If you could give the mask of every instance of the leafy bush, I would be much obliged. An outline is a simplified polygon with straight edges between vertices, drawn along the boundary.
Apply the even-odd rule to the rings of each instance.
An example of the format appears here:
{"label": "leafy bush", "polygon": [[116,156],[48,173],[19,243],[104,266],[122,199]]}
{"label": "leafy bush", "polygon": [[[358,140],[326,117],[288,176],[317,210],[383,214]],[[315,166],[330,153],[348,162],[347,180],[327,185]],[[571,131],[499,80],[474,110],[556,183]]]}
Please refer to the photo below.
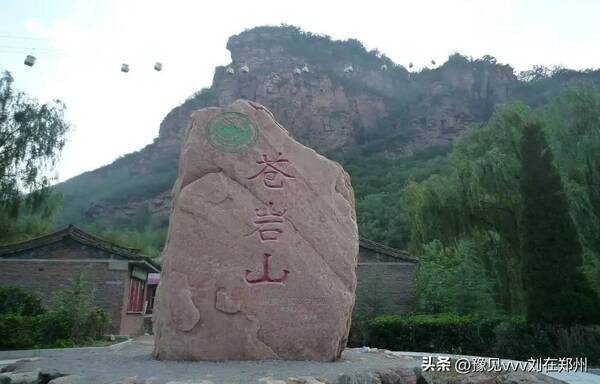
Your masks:
{"label": "leafy bush", "polygon": [[54,298],[52,310],[48,314],[55,318],[55,323],[50,322],[47,330],[48,334],[57,335],[61,335],[57,338],[76,338],[102,335],[104,329],[109,323],[109,317],[104,311],[93,306],[93,293],[83,274],[79,274],[71,280],[70,286],[57,292]]}
{"label": "leafy bush", "polygon": [[70,347],[83,344],[88,344],[91,340],[100,338],[111,321],[108,315],[104,310],[93,307],[93,295],[82,274],[73,279],[70,286],[57,292],[51,309],[45,313],[37,296],[26,292],[22,288],[8,287],[0,288],[0,344],[0,349],[14,349],[56,347]]}
{"label": "leafy bush", "polygon": [[416,281],[418,304],[419,309],[431,313],[455,312],[461,314],[476,313],[485,313],[492,314],[497,312],[494,291],[494,280],[488,277],[481,256],[486,254],[493,255],[499,244],[490,239],[490,233],[475,232],[470,237],[459,239],[456,243],[446,247],[441,241],[435,240],[423,246],[423,251],[417,268]]}
{"label": "leafy bush", "polygon": [[556,328],[549,328],[548,333],[550,338],[564,356],[588,356],[589,360],[593,361],[597,364],[600,359],[600,325],[585,326],[578,325],[565,328],[558,327]]}
{"label": "leafy bush", "polygon": [[100,309],[92,309],[88,314],[79,331],[85,336],[95,338],[99,338],[103,336],[107,327],[110,323],[110,317],[104,310]]}
{"label": "leafy bush", "polygon": [[38,325],[39,317],[41,316],[24,316],[16,314],[0,314],[0,350],[13,349],[22,349],[36,344],[40,339],[40,334]]}
{"label": "leafy bush", "polygon": [[36,348],[47,348],[70,347],[89,344],[93,341],[102,337],[104,328],[106,326],[108,317],[103,310],[93,310],[80,328],[77,336],[73,338],[73,319],[56,312],[50,312],[35,316],[25,316],[13,314],[0,314],[0,350],[6,350]]}
{"label": "leafy bush", "polygon": [[38,321],[37,326],[40,330],[41,340],[45,342],[55,342],[61,340],[78,340],[88,338],[98,338],[102,337],[106,328],[109,323],[109,317],[105,311],[101,309],[92,309],[82,313],[70,314],[66,312],[51,311],[43,315],[38,317]]}
{"label": "leafy bush", "polygon": [[453,314],[440,314],[438,315],[413,315],[406,317],[402,317],[394,315],[386,315],[375,318],[369,323],[370,345],[395,350],[407,350],[425,352],[436,352],[465,354],[486,354],[495,340],[494,328],[505,319],[501,317],[482,317],[470,315],[464,316]]}
{"label": "leafy bush", "polygon": [[[539,357],[554,356],[551,342],[547,330],[542,326],[538,324],[535,325],[527,323],[524,317],[515,317],[506,320],[497,325],[494,330],[494,334],[495,338],[492,351],[494,355],[503,357],[506,356],[517,359],[525,360],[535,356]],[[558,355],[563,356],[563,354]]]}
{"label": "leafy bush", "polygon": [[33,316],[38,315],[44,312],[39,295],[36,293],[30,293],[26,291],[21,287],[6,285],[8,286],[0,286],[0,314],[10,314],[28,316]]}
{"label": "leafy bush", "polygon": [[36,326],[39,331],[39,337],[38,342],[50,342],[58,340],[68,339],[71,335],[71,331],[73,328],[73,320],[68,315],[52,311],[38,317]]}
{"label": "leafy bush", "polygon": [[486,356],[524,360],[534,357],[558,356],[587,357],[590,363],[595,364],[600,363],[600,326],[584,326],[560,327],[528,323],[523,316],[493,316],[445,314],[435,315],[411,315],[407,316],[387,315],[377,317],[368,323],[368,346],[400,351],[414,351]]}

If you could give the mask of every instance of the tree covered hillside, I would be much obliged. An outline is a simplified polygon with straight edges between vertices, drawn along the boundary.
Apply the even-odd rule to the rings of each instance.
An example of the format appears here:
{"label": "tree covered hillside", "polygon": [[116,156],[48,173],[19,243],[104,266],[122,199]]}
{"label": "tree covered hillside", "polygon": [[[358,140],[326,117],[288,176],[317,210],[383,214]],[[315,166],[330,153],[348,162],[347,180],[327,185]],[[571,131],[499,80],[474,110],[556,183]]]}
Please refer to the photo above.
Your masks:
{"label": "tree covered hillside", "polygon": [[[597,318],[597,295],[600,291],[600,153],[600,93],[592,86],[568,87],[549,103],[533,109],[518,101],[499,108],[487,124],[471,127],[455,145],[448,158],[449,168],[420,182],[411,181],[400,192],[399,204],[410,226],[411,240],[410,247],[420,260],[417,278],[420,310],[428,312],[488,313],[529,314],[528,318],[561,323]],[[583,313],[571,306],[587,309]],[[570,300],[563,295],[573,295]]]}
{"label": "tree covered hillside", "polygon": [[[414,207],[408,204],[404,189],[419,182],[432,183],[430,175],[449,175],[456,166],[454,158],[461,147],[454,144],[466,130],[487,123],[495,110],[503,111],[503,105],[519,99],[523,108],[541,108],[552,102],[567,86],[584,83],[596,88],[600,85],[600,72],[537,67],[517,75],[509,65],[497,63],[490,55],[476,60],[456,53],[438,67],[412,71],[394,63],[376,50],[367,51],[358,40],[335,41],[327,37],[304,32],[293,26],[253,28],[230,38],[227,47],[231,52],[232,62],[226,66],[216,68],[213,85],[198,92],[168,114],[161,124],[159,136],[154,142],[141,150],[118,159],[111,165],[80,175],[56,186],[64,196],[64,208],[57,218],[57,225],[76,224],[117,241],[141,248],[146,253],[158,256],[163,243],[169,212],[169,191],[176,177],[180,143],[189,117],[194,110],[211,105],[223,106],[240,97],[253,99],[268,107],[297,140],[342,163],[352,176],[361,235],[397,248],[421,250],[415,239]],[[250,73],[226,74],[226,67],[239,69],[243,62],[249,65]],[[297,76],[292,70],[306,64],[310,71]],[[349,64],[354,72],[344,72]]]}

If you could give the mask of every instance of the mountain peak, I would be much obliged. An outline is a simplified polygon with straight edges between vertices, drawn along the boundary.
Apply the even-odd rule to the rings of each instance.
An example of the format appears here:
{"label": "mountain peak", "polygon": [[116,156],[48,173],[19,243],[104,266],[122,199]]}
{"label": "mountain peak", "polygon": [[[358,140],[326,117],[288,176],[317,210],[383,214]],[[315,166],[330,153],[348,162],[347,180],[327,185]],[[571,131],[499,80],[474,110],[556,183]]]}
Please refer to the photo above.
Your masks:
{"label": "mountain peak", "polygon": [[[85,174],[63,183],[60,187],[71,206],[66,206],[60,222],[127,221],[139,214],[148,214],[161,220],[168,219],[169,191],[176,176],[180,148],[191,114],[198,109],[210,106],[225,106],[238,99],[252,100],[266,106],[299,142],[338,159],[351,154],[377,155],[387,158],[399,158],[432,147],[446,147],[472,123],[485,121],[498,103],[510,100],[519,83],[510,67],[497,64],[491,57],[475,60],[456,54],[438,68],[411,72],[374,50],[369,51],[356,39],[341,41],[303,31],[295,26],[257,26],[233,36],[227,42],[233,62],[216,68],[212,84],[173,109],[161,123],[159,137],[149,146],[91,174]],[[94,185],[104,187],[81,193],[85,189]],[[116,184],[120,187],[115,191],[108,187]],[[118,184],[115,179],[127,182]]]}

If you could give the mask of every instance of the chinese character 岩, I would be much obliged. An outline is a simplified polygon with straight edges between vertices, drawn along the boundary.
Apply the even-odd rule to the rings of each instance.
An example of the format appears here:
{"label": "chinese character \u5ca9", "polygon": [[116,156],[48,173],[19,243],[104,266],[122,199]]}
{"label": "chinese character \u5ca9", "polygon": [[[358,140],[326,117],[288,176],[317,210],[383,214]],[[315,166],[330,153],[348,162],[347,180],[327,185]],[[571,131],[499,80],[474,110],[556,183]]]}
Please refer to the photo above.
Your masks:
{"label": "chinese character \u5ca9", "polygon": [[284,231],[280,228],[283,224],[283,217],[287,210],[279,211],[274,208],[273,202],[269,202],[268,210],[266,209],[255,209],[256,218],[254,222],[256,228],[248,234],[243,236],[248,237],[258,233],[261,241],[274,241],[278,240],[278,236]]}

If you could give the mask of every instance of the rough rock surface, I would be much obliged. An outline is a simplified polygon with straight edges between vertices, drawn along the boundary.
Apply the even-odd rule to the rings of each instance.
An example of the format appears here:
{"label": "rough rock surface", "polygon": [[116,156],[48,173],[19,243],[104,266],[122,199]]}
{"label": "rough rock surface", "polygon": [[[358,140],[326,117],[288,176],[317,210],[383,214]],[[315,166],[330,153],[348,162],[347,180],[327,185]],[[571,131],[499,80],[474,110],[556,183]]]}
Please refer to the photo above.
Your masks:
{"label": "rough rock surface", "polygon": [[353,193],[347,173],[336,163],[295,141],[264,107],[255,103],[239,100],[224,108],[207,108],[194,113],[182,148],[179,175],[172,192],[173,204],[155,317],[155,358],[167,360],[254,360],[275,359],[332,361],[338,358],[346,344],[356,285],[355,269],[357,261],[358,239]]}
{"label": "rough rock surface", "polygon": [[[511,67],[490,61],[480,60],[462,64],[449,62],[430,70],[408,71],[388,61],[389,71],[381,71],[382,59],[352,44],[335,41],[327,43],[298,34],[293,27],[258,27],[231,37],[227,45],[232,61],[216,68],[211,86],[198,92],[167,114],[160,125],[159,135],[152,144],[111,164],[66,182],[59,187],[65,197],[67,210],[60,213],[59,222],[64,225],[82,219],[95,222],[126,222],[140,212],[149,212],[155,220],[167,220],[170,207],[167,191],[176,176],[163,171],[178,158],[182,140],[192,111],[209,106],[225,106],[240,98],[252,100],[266,106],[289,131],[296,140],[321,152],[355,151],[363,146],[380,143],[381,155],[392,158],[410,155],[425,148],[450,145],[471,123],[486,121],[496,105],[505,102],[527,86],[518,81]],[[121,183],[124,176],[134,186],[152,180],[142,194],[124,194],[121,189],[110,192],[115,183]],[[306,63],[311,72],[298,75],[292,72],[295,67],[301,68]],[[351,74],[344,73],[343,68],[351,62],[356,70]],[[249,65],[250,73],[243,73],[238,70],[244,63]],[[235,75],[226,74],[226,67],[236,69]],[[165,190],[157,187],[159,180],[165,180]],[[304,47],[298,52],[296,41]],[[90,202],[90,196],[98,196]]]}
{"label": "rough rock surface", "polygon": [[81,376],[73,375],[67,375],[69,376],[65,376],[54,379],[49,382],[49,384],[83,384],[89,382],[89,379],[85,378]]}

